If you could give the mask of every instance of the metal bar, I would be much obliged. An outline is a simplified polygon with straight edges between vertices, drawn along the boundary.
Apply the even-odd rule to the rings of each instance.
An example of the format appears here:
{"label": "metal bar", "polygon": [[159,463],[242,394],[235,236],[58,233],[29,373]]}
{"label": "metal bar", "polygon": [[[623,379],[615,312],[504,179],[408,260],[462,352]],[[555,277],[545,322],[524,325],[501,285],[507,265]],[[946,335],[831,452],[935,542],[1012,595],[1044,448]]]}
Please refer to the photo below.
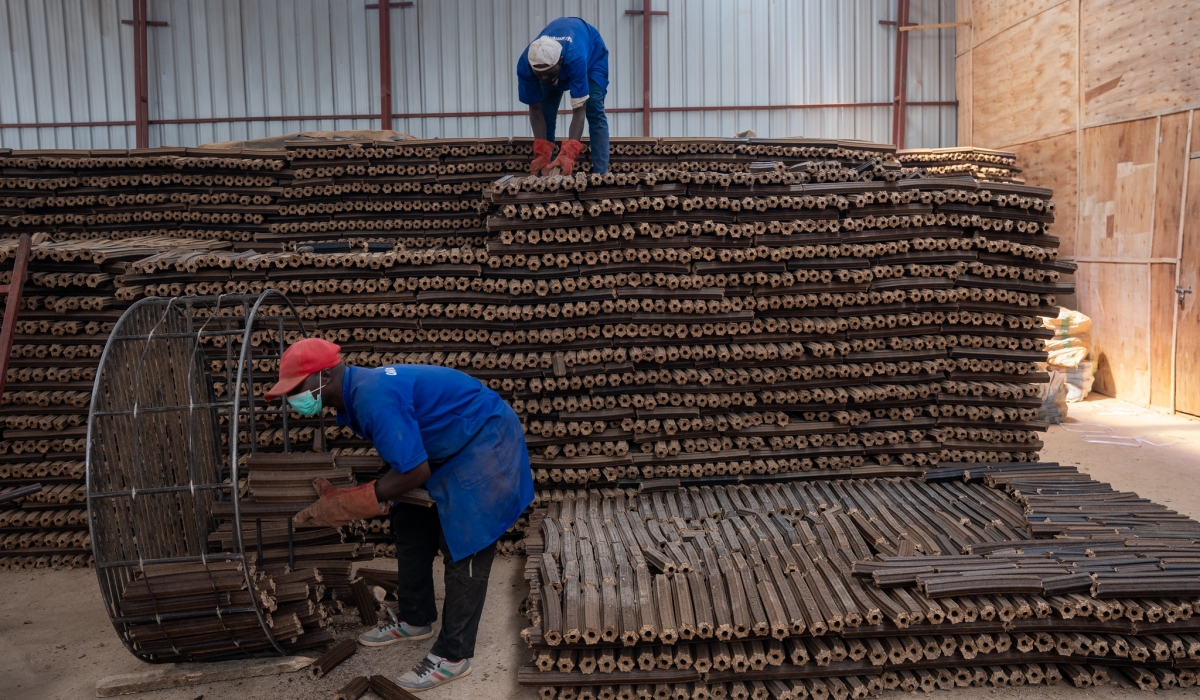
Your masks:
{"label": "metal bar", "polygon": [[0,503],[4,503],[40,492],[44,487],[39,482],[32,485],[20,488],[6,494],[0,495]]}
{"label": "metal bar", "polygon": [[972,22],[967,21],[963,22],[955,22],[921,25],[908,25],[899,27],[899,31],[904,32],[922,30],[945,28],[964,26],[970,26]]}
{"label": "metal bar", "polygon": [[[726,106],[680,107],[658,107],[652,108],[651,112],[691,112],[714,111],[767,110],[790,109],[818,109],[843,108],[888,107],[893,103],[855,102],[857,103],[825,103],[774,105],[753,105],[749,106],[733,105]],[[906,103],[911,106],[956,106],[958,101],[931,101]],[[637,110],[608,110],[609,112],[626,111],[639,111]]]}
{"label": "metal bar", "polygon": [[120,615],[114,618],[114,622],[129,623],[144,623],[159,622],[165,620],[184,620],[215,616],[219,617],[232,614],[254,612],[255,608],[251,606],[244,606],[222,607],[218,606],[208,610],[200,610],[171,613],[162,613],[155,615],[126,616]]}
{"label": "metal bar", "polygon": [[101,127],[135,126],[137,122],[133,120],[127,120],[125,121],[99,121],[65,122],[25,123],[0,124],[0,128],[78,128]]}
{"label": "metal bar", "polygon": [[379,37],[380,85],[380,92],[381,105],[380,114],[381,130],[392,130],[391,69],[391,54],[390,3],[380,2],[375,5],[378,9]]}
{"label": "metal bar", "polygon": [[[169,26],[166,21],[146,21],[145,24],[149,27],[162,27]],[[133,25],[135,24],[134,20],[121,20],[121,23],[125,25]]]}
{"label": "metal bar", "polygon": [[[140,413],[152,413],[178,411],[186,410],[190,407],[184,406],[172,406],[168,407],[141,407],[137,409],[126,409],[103,411],[98,410],[93,413],[98,416],[113,415],[134,415]],[[232,406],[232,402],[215,402],[213,403],[198,403],[190,408],[228,408]]]}
{"label": "metal bar", "polygon": [[[182,338],[205,337],[238,336],[244,333],[243,329],[229,329],[222,331],[200,331],[196,333],[164,333],[155,335],[155,339],[174,338]],[[119,341],[145,340],[145,338],[140,336],[114,336],[113,339]]]}
{"label": "metal bar", "polygon": [[128,560],[105,562],[96,562],[96,568],[101,569],[128,567],[140,567],[145,564],[186,563],[214,560],[224,561],[229,560],[244,560],[243,554],[234,553],[207,553],[209,554],[178,557],[160,558],[145,560]]}
{"label": "metal bar", "polygon": [[[643,105],[641,109],[643,116],[643,136],[649,137],[651,128],[651,115],[653,111],[651,100],[651,73],[650,69],[651,55],[651,30],[650,19],[657,15],[668,16],[668,11],[655,11],[651,9],[651,0],[643,0],[643,10],[626,10],[625,15],[641,15],[643,19]],[[621,110],[613,109],[608,112],[629,111],[636,110]]]}
{"label": "metal bar", "polygon": [[231,488],[230,484],[220,483],[222,484],[203,484],[197,485],[193,484],[189,485],[170,487],[157,487],[118,492],[102,492],[90,494],[94,498],[107,498],[126,497],[147,494],[155,494],[188,492],[210,490],[225,490]]}
{"label": "metal bar", "polygon": [[5,389],[6,375],[15,333],[15,325],[18,319],[21,303],[23,289],[31,248],[31,238],[29,234],[22,234],[19,239],[11,280],[6,289],[5,315],[0,328],[0,395]]}
{"label": "metal bar", "polygon": [[135,136],[137,148],[149,148],[148,79],[148,60],[147,7],[146,0],[133,0],[133,21],[135,105],[135,115],[136,125]]}
{"label": "metal bar", "polygon": [[[369,120],[380,118],[378,114],[334,114],[330,115],[243,116],[229,117],[154,119],[149,121],[149,125],[164,125],[297,121]],[[894,102],[847,102],[843,103],[811,103],[805,104],[651,107],[651,112],[695,112],[718,111],[853,108],[893,107]],[[0,129],[45,128],[79,128],[125,126],[136,125],[135,121],[83,121],[85,122],[0,123]],[[393,121],[399,119],[495,117],[506,116],[524,116],[528,111],[496,111],[404,113],[392,114]],[[907,106],[958,106],[958,100],[940,101],[907,102]],[[644,111],[641,107],[605,109],[609,113],[640,113]],[[570,110],[560,110],[560,114],[569,115]]]}
{"label": "metal bar", "polygon": [[289,569],[295,571],[295,566],[294,530],[294,518],[290,516],[287,520],[287,535],[288,559]]}
{"label": "metal bar", "polygon": [[264,554],[264,550],[262,540],[262,519],[255,519],[256,531],[257,566],[261,567],[264,563],[265,559]]}
{"label": "metal bar", "polygon": [[651,54],[651,0],[643,0],[643,12],[642,16],[643,24],[643,136],[648,138],[651,134],[651,72],[650,68]]}
{"label": "metal bar", "polygon": [[[908,55],[908,32],[897,33],[896,44],[896,59],[894,84],[893,127],[893,142],[898,149],[904,147],[906,112],[907,73]],[[899,29],[905,28],[909,23],[910,0],[897,0],[898,4],[897,23]]]}

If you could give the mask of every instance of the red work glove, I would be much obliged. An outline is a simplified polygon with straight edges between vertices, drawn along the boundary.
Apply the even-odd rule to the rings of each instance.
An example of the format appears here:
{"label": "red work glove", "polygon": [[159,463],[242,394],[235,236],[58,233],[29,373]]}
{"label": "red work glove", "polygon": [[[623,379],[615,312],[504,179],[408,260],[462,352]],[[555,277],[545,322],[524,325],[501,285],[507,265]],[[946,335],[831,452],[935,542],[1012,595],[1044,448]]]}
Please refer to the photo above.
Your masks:
{"label": "red work glove", "polygon": [[334,527],[342,526],[356,520],[371,518],[386,513],[386,506],[378,501],[375,492],[375,481],[350,489],[339,489],[331,485],[329,481],[323,478],[313,479],[313,484],[319,495],[318,501],[296,515],[294,521],[296,525],[314,525]]}
{"label": "red work glove", "polygon": [[530,167],[531,175],[536,176],[540,175],[545,168],[549,165],[553,153],[554,145],[552,142],[542,139],[535,139],[533,148],[534,152],[534,156]]}
{"label": "red work glove", "polygon": [[561,169],[562,175],[571,175],[577,158],[584,149],[584,145],[579,140],[567,140],[561,147],[558,157],[554,161],[550,163],[548,169],[557,167]]}

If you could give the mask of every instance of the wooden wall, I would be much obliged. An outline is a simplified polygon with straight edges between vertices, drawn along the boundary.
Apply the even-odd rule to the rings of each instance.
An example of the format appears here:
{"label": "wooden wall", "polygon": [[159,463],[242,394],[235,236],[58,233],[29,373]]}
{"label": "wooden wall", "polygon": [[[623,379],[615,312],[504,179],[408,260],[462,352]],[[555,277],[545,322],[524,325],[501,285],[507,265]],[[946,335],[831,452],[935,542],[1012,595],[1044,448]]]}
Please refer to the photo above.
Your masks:
{"label": "wooden wall", "polygon": [[[1184,226],[1184,210],[1197,207],[1187,197],[1189,165],[1200,163],[1196,143],[1200,134],[1194,110],[1200,109],[1200,10],[1195,2],[1141,0],[956,0],[957,21],[972,22],[956,30],[960,144],[1015,151],[1030,183],[1054,188],[1058,209],[1052,233],[1061,238],[1061,257],[1077,261],[1077,304],[1093,320],[1097,365],[1096,391],[1140,404],[1170,410],[1176,409],[1176,387],[1187,381],[1200,387],[1200,376],[1176,376],[1176,347],[1180,321],[1200,324],[1194,313],[1180,314],[1174,291],[1181,271],[1200,263],[1200,259],[1183,260],[1184,236],[1194,236],[1197,226]],[[1200,364],[1183,361],[1188,373],[1200,371]]]}

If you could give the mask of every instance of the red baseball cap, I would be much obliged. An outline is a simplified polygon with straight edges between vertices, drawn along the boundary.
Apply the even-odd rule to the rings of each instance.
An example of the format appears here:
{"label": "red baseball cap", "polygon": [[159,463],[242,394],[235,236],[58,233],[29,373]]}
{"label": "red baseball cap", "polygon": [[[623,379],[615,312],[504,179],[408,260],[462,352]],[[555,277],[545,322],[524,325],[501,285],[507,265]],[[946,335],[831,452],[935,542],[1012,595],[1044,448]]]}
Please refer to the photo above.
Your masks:
{"label": "red baseball cap", "polygon": [[265,395],[266,401],[272,401],[289,392],[300,384],[311,374],[337,366],[340,361],[340,346],[320,338],[310,337],[298,341],[287,348],[281,357],[279,380]]}

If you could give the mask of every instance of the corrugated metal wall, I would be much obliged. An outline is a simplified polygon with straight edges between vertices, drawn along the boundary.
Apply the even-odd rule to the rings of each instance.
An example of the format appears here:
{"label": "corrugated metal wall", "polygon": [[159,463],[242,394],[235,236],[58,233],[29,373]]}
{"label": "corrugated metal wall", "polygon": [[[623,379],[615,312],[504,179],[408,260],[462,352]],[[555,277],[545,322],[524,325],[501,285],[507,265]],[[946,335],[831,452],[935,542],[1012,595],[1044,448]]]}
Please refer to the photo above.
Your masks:
{"label": "corrugated metal wall", "polygon": [[[895,27],[879,25],[879,19],[895,19],[896,0],[654,0],[653,8],[670,14],[652,17],[651,106],[655,136],[728,136],[749,128],[762,137],[805,136],[890,140]],[[149,28],[150,144],[188,145],[312,130],[379,128],[378,11],[366,9],[367,0],[149,0],[148,18],[168,25]],[[642,8],[642,0],[415,0],[412,6],[391,10],[394,128],[421,137],[529,135],[527,116],[412,116],[431,114],[523,111],[516,97],[514,66],[518,54],[547,21],[559,16],[580,16],[599,28],[610,50],[610,88],[606,103],[614,136],[642,136],[642,17],[625,11]],[[132,17],[131,0],[0,0],[0,146],[18,148],[127,148],[134,144],[133,29],[120,21]],[[914,31],[910,43],[908,100],[933,102],[954,100],[954,30]],[[908,109],[908,146],[947,146],[956,143],[955,106],[915,106]],[[953,21],[953,0],[913,0],[910,21],[921,24]],[[885,103],[874,107],[748,109],[752,107],[864,102]],[[118,122],[108,126],[10,128],[5,124]],[[722,110],[690,111],[695,107],[718,107]]]}

